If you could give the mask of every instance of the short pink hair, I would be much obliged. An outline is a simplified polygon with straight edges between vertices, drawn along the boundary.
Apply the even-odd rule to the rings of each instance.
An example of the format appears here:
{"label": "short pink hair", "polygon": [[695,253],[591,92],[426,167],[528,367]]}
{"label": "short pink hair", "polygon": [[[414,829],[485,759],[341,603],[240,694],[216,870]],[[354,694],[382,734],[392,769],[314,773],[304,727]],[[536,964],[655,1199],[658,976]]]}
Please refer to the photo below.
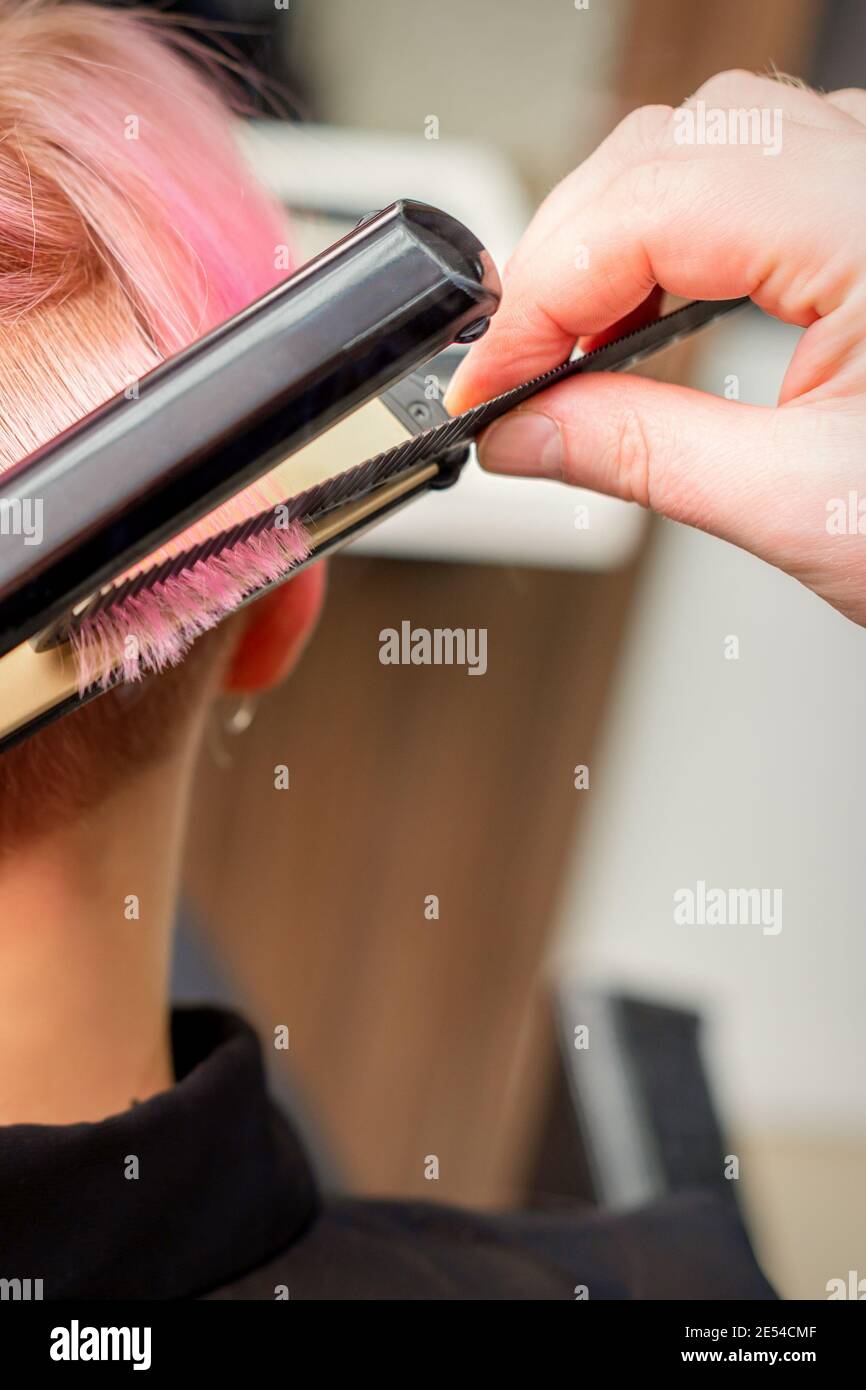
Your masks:
{"label": "short pink hair", "polygon": [[[259,297],[288,273],[284,214],[252,179],[236,147],[228,107],[202,67],[200,47],[165,17],[53,0],[0,0],[0,471],[16,462],[170,356]],[[0,757],[0,846],[101,799],[119,779],[168,747],[202,685],[207,642],[200,657],[163,677],[130,706],[114,692]],[[165,596],[129,620],[151,625],[147,671],[179,660],[190,639],[229,607],[238,578],[226,561],[214,580],[216,608],[189,623],[180,640],[164,631]],[[290,555],[239,556],[247,572],[292,563]]]}
{"label": "short pink hair", "polygon": [[[0,471],[16,462],[173,354],[259,297],[288,273],[284,215],[252,178],[237,149],[225,103],[190,60],[200,47],[164,18],[50,0],[0,0]],[[166,590],[146,593],[128,613],[92,624],[75,645],[82,688],[105,677],[116,658],[130,679],[180,660],[193,640],[261,582],[285,572],[304,551],[292,532],[266,536]],[[269,500],[252,487],[231,504],[223,525],[266,508]],[[185,531],[178,549],[212,533],[213,521]],[[140,639],[127,657],[129,630]]]}

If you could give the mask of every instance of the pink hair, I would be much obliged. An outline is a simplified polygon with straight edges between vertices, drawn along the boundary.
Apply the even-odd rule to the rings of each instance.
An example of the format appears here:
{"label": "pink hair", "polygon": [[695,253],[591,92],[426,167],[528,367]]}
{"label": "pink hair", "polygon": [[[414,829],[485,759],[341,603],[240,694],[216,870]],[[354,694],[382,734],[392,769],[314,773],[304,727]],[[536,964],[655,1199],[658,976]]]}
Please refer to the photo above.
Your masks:
{"label": "pink hair", "polygon": [[[188,59],[196,45],[163,19],[54,0],[0,0],[0,471],[16,462],[149,370],[263,294],[285,275],[286,229],[282,213],[253,181],[235,145],[226,106]],[[303,554],[303,537],[289,530],[261,552],[224,556],[220,568],[192,574],[170,594],[153,591],[109,631],[92,632],[77,643],[82,686],[105,676],[123,653],[127,678],[180,659],[192,639],[265,579],[286,568]],[[226,512],[225,525],[270,505],[261,491],[249,488]],[[178,549],[218,528],[215,517],[178,537]]]}

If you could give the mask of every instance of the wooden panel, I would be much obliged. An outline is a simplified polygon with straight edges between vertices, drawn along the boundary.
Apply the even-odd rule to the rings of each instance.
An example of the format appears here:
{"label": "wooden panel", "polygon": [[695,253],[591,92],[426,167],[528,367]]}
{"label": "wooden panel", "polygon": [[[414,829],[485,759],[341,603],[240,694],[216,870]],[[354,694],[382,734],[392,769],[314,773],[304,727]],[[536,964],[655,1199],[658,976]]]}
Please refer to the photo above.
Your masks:
{"label": "wooden panel", "polygon": [[634,0],[621,52],[619,72],[620,104],[624,112],[639,104],[662,103],[677,105],[714,74],[733,67],[765,72],[776,70],[798,75],[808,61],[825,7],[820,0],[704,0]]}
{"label": "wooden panel", "polygon": [[[535,1014],[537,977],[564,859],[583,794],[573,789],[574,764],[589,761],[630,578],[348,559],[336,561],[324,624],[294,681],[266,700],[228,771],[206,764],[200,777],[190,857],[191,897],[246,992],[264,1031],[283,1021],[291,1027],[293,1065],[359,1187],[483,1202],[510,1196],[547,1068],[545,1025]],[[480,677],[456,667],[382,666],[378,633],[406,618],[419,627],[486,627],[489,671]],[[440,1157],[440,1184],[423,1179],[424,1157]],[[290,791],[274,790],[274,765],[290,767]],[[440,898],[440,920],[425,920],[425,897]]]}

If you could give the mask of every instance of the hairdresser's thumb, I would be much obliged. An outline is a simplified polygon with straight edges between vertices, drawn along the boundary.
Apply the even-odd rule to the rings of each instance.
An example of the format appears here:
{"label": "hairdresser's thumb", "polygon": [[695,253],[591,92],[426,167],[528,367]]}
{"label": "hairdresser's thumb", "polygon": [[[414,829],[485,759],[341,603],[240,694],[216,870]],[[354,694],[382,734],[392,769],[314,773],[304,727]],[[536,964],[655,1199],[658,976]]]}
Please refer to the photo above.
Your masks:
{"label": "hairdresser's thumb", "polygon": [[558,384],[492,425],[479,440],[479,460],[489,471],[552,478],[637,502],[667,516],[692,524],[759,551],[755,527],[762,501],[780,485],[774,419],[778,412],[727,401],[695,391],[640,378],[607,374]]}

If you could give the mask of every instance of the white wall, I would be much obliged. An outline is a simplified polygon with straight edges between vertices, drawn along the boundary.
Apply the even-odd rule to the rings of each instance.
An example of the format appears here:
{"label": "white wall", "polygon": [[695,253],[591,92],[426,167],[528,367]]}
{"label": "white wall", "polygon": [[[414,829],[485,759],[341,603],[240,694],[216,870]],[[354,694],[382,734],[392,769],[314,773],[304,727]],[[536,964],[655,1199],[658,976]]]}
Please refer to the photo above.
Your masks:
{"label": "white wall", "polygon": [[[662,522],[636,611],[601,754],[590,777],[590,806],[582,846],[564,895],[558,962],[588,979],[615,979],[663,996],[704,1003],[713,1022],[710,1057],[728,1115],[739,1125],[778,1123],[866,1132],[866,1005],[866,632],[846,621],[796,583],[736,548],[676,525]],[[791,332],[762,318],[717,329],[701,375],[708,386],[737,370],[743,400],[772,400],[792,346]],[[700,879],[713,886],[783,888],[783,930],[775,937],[748,926],[676,926],[672,914],[673,892]],[[731,633],[739,637],[740,659],[725,660],[724,639]]]}

